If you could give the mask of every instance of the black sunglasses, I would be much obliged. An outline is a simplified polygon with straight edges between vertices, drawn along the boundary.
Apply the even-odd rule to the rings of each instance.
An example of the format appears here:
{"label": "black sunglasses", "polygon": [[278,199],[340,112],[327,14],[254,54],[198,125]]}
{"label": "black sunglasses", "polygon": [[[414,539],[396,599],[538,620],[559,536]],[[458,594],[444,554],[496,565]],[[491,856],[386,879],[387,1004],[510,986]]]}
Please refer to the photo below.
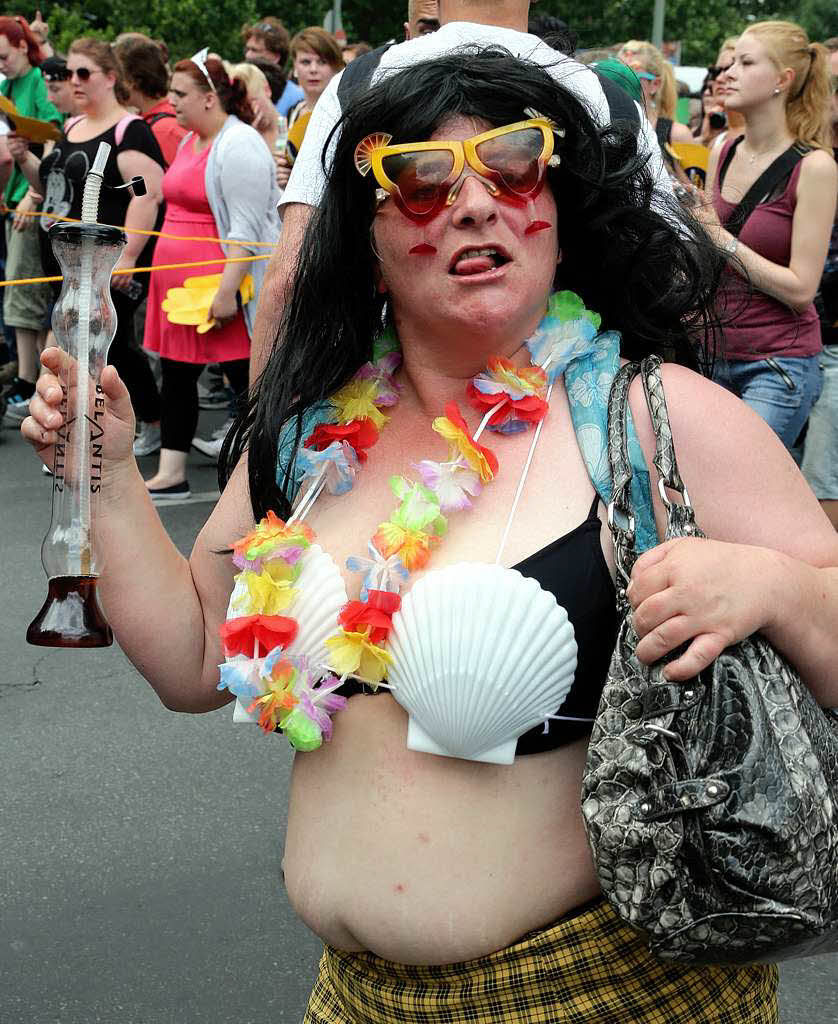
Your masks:
{"label": "black sunglasses", "polygon": [[67,74],[67,78],[70,79],[74,76],[81,82],[88,82],[92,74],[99,73],[98,69],[90,69],[85,67],[81,67],[73,70],[68,69]]}

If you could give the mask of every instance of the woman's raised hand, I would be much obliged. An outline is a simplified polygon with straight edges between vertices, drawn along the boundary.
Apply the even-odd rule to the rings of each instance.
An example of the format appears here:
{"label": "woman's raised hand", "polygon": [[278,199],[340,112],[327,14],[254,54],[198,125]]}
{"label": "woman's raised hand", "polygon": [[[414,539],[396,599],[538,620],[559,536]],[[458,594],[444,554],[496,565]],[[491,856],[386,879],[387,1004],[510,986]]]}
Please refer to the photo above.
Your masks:
{"label": "woman's raised hand", "polygon": [[[135,419],[128,390],[112,365],[102,371],[99,393],[91,386],[90,391],[88,416],[103,429],[103,457],[102,476],[105,488],[121,468],[134,466],[133,447]],[[70,358],[64,351],[56,347],[49,347],[41,354],[41,362],[47,372],[43,373],[37,381],[36,390],[29,403],[29,414],[21,424],[21,434],[34,448],[40,459],[52,469],[55,445],[66,439],[66,404],[63,411],[64,390],[60,378],[67,378]],[[104,418],[95,415],[97,401],[104,402]]]}

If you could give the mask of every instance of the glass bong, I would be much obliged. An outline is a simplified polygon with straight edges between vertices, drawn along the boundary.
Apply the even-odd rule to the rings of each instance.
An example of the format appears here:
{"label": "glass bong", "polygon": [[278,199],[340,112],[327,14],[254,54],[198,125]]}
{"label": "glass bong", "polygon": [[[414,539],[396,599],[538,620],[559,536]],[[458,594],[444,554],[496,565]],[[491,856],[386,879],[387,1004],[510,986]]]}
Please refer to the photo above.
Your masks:
{"label": "glass bong", "polygon": [[[64,277],[61,292],[52,315],[52,328],[62,352],[59,375],[62,397],[60,411],[64,419],[53,453],[52,519],[41,549],[42,563],[48,579],[48,595],[42,608],[27,630],[26,639],[32,645],[73,648],[107,647],[113,643],[113,633],[98,602],[97,583],[102,567],[94,547],[93,530],[102,486],[105,404],[100,378],[117,324],[116,312],[110,295],[110,277],[127,239],[121,229],[96,224],[100,187],[111,146],[102,142],[85,183],[81,223],[57,223],[50,228],[49,237]],[[135,195],[145,192],[141,179],[134,179]]]}

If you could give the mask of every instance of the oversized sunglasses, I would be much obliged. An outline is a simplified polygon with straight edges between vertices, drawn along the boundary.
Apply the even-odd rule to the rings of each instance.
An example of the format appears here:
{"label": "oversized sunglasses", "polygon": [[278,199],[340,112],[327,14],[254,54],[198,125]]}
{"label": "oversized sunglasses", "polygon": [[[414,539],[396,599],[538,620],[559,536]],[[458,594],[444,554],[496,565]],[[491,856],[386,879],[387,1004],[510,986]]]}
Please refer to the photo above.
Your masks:
{"label": "oversized sunglasses", "polygon": [[520,204],[535,199],[542,188],[547,167],[559,166],[559,156],[554,154],[555,136],[564,137],[565,132],[547,118],[527,109],[530,119],[486,131],[465,140],[441,140],[390,145],[392,136],[380,132],[364,138],[355,149],[355,165],[361,175],[366,176],[371,170],[384,195],[380,199],[392,195],[397,206],[409,218],[420,221],[435,215],[456,201],[466,163],[477,173],[490,194]]}

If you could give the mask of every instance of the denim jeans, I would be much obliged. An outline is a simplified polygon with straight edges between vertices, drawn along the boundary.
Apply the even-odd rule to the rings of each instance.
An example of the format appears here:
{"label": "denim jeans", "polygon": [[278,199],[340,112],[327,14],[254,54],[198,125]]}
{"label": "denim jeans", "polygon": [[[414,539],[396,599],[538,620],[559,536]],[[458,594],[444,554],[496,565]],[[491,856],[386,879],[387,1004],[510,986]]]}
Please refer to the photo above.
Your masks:
{"label": "denim jeans", "polygon": [[789,450],[794,454],[794,446],[822,389],[822,371],[819,355],[809,357],[767,358],[751,361],[718,361],[714,369],[714,380],[743,400],[768,423]]}
{"label": "denim jeans", "polygon": [[801,470],[815,494],[821,500],[838,501],[838,345],[825,345],[821,357],[824,374],[822,393],[810,417]]}

